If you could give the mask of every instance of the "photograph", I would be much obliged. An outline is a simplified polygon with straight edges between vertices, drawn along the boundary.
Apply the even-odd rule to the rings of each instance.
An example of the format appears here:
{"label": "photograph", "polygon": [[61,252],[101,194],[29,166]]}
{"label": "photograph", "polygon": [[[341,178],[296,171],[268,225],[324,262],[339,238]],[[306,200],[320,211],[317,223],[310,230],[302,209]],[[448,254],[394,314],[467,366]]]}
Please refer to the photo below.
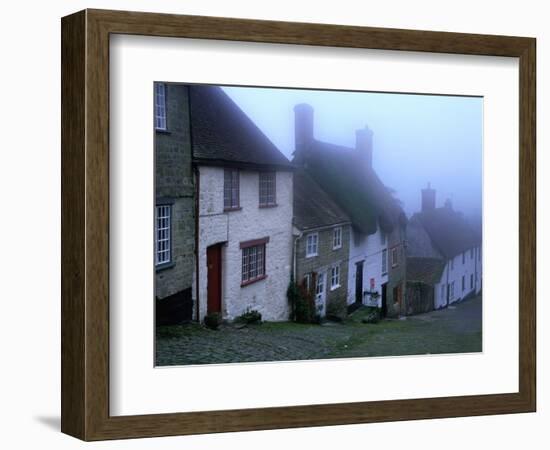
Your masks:
{"label": "photograph", "polygon": [[482,207],[483,97],[411,93],[367,92],[158,82],[154,83],[155,202],[154,207],[155,367],[195,365],[482,352]]}

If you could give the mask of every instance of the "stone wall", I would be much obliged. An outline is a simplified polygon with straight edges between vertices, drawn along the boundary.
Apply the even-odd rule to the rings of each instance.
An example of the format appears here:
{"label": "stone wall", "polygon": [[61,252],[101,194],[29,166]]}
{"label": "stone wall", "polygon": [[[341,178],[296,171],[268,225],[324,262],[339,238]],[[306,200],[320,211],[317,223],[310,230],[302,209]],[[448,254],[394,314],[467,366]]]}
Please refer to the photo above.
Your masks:
{"label": "stone wall", "polygon": [[188,299],[190,290],[193,284],[194,272],[195,223],[194,212],[194,184],[191,159],[192,155],[189,126],[188,91],[186,85],[166,84],[166,99],[167,131],[155,131],[155,191],[156,203],[172,204],[172,261],[163,267],[156,267],[155,284],[155,295],[158,300],[178,298],[183,297],[180,293],[185,292],[184,298]]}
{"label": "stone wall", "polygon": [[405,298],[406,296],[406,310],[403,314],[410,315],[428,312],[434,310],[434,287],[424,283],[408,281],[406,284]]}
{"label": "stone wall", "polygon": [[[207,311],[207,285],[206,248],[214,244],[223,243],[222,252],[222,314],[225,319],[231,320],[244,313],[248,309],[259,310],[264,320],[280,321],[289,319],[289,310],[286,292],[290,279],[292,252],[292,195],[293,189],[291,172],[278,171],[276,175],[276,207],[259,208],[259,175],[258,171],[240,170],[240,210],[223,212],[223,193],[224,171],[223,167],[199,166],[200,178],[199,209],[199,318],[203,319]],[[269,241],[266,245],[266,278],[245,286],[241,286],[242,274],[242,251],[239,243],[268,237]]]}
{"label": "stone wall", "polygon": [[[324,290],[322,298],[324,305],[321,315],[328,313],[340,316],[345,315],[346,307],[346,300],[348,288],[348,269],[349,247],[351,229],[350,225],[339,226],[342,230],[342,246],[337,249],[333,249],[333,230],[338,226],[303,232],[302,237],[298,238],[296,244],[296,281],[300,284],[306,274],[314,272],[317,278],[322,273],[324,277]],[[318,233],[318,256],[306,257],[306,251],[307,235],[313,233]],[[330,288],[331,272],[331,267],[335,265],[340,265],[340,287],[333,289]]]}
{"label": "stone wall", "polygon": [[[405,226],[396,225],[391,233],[388,234],[388,274],[387,297],[387,317],[395,317],[406,314],[406,287],[405,283],[406,277],[406,257],[403,243],[405,236]],[[397,252],[397,264],[392,264],[392,251],[395,248]]]}

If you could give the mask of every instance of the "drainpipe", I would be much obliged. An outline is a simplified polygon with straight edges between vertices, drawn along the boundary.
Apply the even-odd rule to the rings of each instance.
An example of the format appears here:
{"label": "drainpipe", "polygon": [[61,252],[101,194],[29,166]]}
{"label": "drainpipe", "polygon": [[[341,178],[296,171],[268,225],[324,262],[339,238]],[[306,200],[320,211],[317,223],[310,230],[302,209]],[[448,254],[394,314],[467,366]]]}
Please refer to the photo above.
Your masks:
{"label": "drainpipe", "polygon": [[450,264],[449,260],[447,264],[446,283],[446,307],[450,306],[449,305],[449,276]]}
{"label": "drainpipe", "polygon": [[293,252],[292,271],[294,281],[296,282],[296,269],[297,271],[296,264],[297,244],[298,240],[302,238],[304,232],[300,231],[298,236],[295,236],[293,248],[294,246]]}
{"label": "drainpipe", "polygon": [[196,290],[196,321],[200,323],[199,304],[199,279],[200,281],[199,270],[200,265],[199,262],[199,204],[200,182],[200,173],[198,167],[194,166],[193,170],[195,175],[195,248],[195,252]]}

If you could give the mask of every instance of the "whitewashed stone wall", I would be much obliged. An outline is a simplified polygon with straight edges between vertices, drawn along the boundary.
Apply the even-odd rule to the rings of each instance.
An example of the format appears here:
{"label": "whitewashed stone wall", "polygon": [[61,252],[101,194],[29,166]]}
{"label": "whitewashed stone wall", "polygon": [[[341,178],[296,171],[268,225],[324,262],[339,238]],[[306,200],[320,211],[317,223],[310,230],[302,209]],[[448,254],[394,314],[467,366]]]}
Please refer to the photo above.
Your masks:
{"label": "whitewashed stone wall", "polygon": [[[231,320],[245,312],[247,308],[258,310],[262,315],[262,319],[273,321],[288,320],[289,312],[286,292],[290,278],[292,255],[292,195],[293,189],[291,172],[276,172],[276,196],[277,206],[270,208],[259,208],[259,174],[255,171],[240,171],[240,210],[227,212],[223,212],[223,190],[224,168],[201,166],[199,169],[200,175],[199,211],[199,319],[203,319],[207,311],[207,280],[206,247],[218,243],[226,243],[222,248],[222,314],[225,319]],[[242,253],[240,242],[269,237],[269,241],[266,245],[266,278],[246,286],[241,286],[242,272]]]}
{"label": "whitewashed stone wall", "polygon": [[[388,281],[389,259],[387,261],[387,270],[385,274],[382,274],[382,264],[383,250],[387,248],[387,238],[378,227],[376,233],[368,236],[362,233],[354,232],[350,233],[350,253],[348,271],[348,287],[347,302],[350,304],[355,302],[356,276],[356,263],[364,260],[363,269],[363,292],[371,290],[370,283],[372,277],[374,280],[374,290],[380,294],[376,302],[377,307],[381,307],[382,297],[382,285]],[[364,297],[365,301],[369,297]],[[387,259],[389,257],[386,251]]]}
{"label": "whitewashed stone wall", "polygon": [[[447,289],[450,289],[450,285],[454,282],[454,291],[452,296],[449,296],[449,305],[456,302],[475,292],[476,294],[480,292],[482,284],[482,264],[481,251],[480,247],[472,248],[472,254],[469,249],[465,252],[464,265],[463,263],[462,254],[455,256],[452,260],[448,260],[444,269],[439,283],[435,285],[434,308],[438,309],[447,306]],[[463,291],[462,287],[462,277],[465,276],[465,287]],[[473,287],[470,279],[473,274]]]}

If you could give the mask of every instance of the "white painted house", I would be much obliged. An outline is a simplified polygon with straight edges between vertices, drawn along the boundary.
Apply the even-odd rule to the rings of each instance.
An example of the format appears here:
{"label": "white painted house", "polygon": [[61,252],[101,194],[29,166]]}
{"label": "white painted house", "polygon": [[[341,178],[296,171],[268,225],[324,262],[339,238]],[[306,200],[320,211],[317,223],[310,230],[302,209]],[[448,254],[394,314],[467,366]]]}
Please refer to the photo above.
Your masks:
{"label": "white painted house", "polygon": [[413,285],[421,283],[433,287],[433,303],[432,308],[437,309],[442,308],[476,294],[480,293],[482,286],[482,269],[481,238],[466,221],[461,213],[454,210],[450,201],[446,201],[444,207],[435,208],[435,190],[429,186],[422,190],[422,210],[414,215],[409,222],[407,229],[407,274],[408,296],[407,300],[412,310],[416,310],[421,306],[413,304]]}
{"label": "white painted house", "polygon": [[190,98],[193,149],[198,205],[198,230],[196,290],[198,299],[197,319],[202,320],[208,313],[220,313],[224,319],[231,320],[250,310],[258,310],[264,320],[288,320],[289,310],[286,292],[290,278],[292,250],[293,181],[291,164],[221,88],[208,86],[191,86]]}
{"label": "white painted house", "polygon": [[[382,293],[383,287],[388,281],[388,243],[387,235],[378,225],[375,234],[368,235],[357,230],[351,233],[350,240],[350,250],[348,266],[349,281],[348,282],[348,305],[356,302],[360,302],[366,305],[373,306],[382,307]],[[362,277],[362,289],[358,289],[358,279]]]}

